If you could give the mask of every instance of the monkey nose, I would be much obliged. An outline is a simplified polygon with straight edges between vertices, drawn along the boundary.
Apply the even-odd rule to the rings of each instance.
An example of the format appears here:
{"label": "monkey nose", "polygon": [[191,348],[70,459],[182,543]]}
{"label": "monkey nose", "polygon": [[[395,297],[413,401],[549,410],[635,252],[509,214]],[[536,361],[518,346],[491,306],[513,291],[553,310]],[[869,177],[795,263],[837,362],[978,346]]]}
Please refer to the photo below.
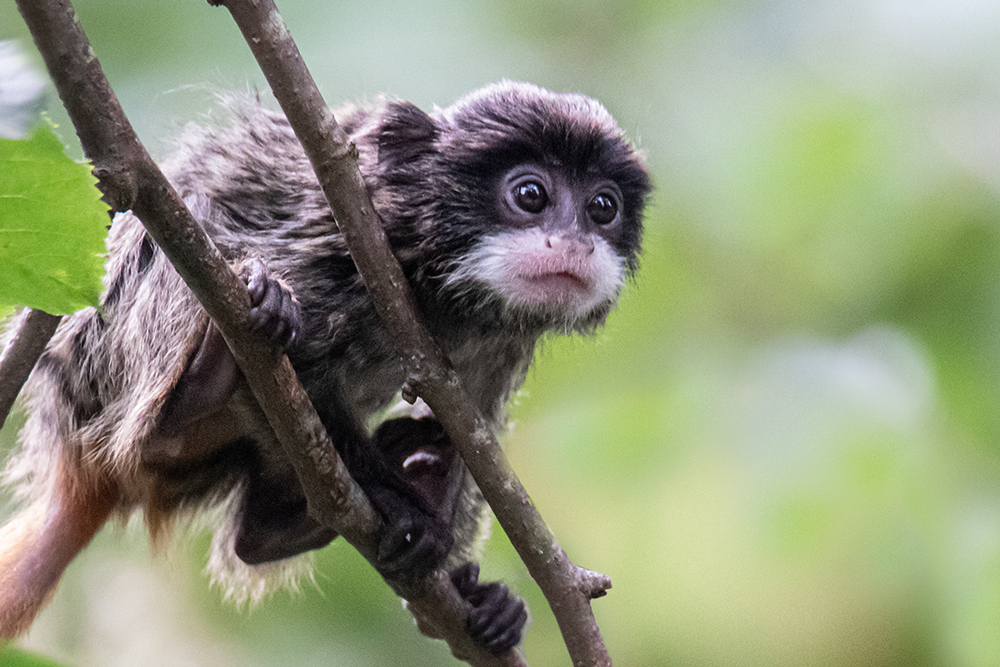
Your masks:
{"label": "monkey nose", "polygon": [[593,253],[595,249],[595,244],[592,235],[580,233],[565,232],[556,234],[548,234],[545,238],[545,246],[549,249],[566,254],[574,254],[578,253],[589,255]]}

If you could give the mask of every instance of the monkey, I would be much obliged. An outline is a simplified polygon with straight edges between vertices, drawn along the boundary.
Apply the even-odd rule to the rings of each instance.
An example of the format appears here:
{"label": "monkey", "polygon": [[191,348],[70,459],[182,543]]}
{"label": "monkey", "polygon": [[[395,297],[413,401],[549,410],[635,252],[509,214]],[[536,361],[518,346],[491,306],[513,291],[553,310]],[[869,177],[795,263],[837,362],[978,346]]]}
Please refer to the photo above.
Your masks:
{"label": "monkey", "polygon": [[[0,531],[0,638],[24,633],[52,594],[65,567],[107,521],[141,511],[155,547],[176,525],[215,508],[223,516],[214,532],[209,560],[211,576],[238,600],[258,600],[275,585],[291,582],[308,553],[331,542],[338,533],[308,516],[303,490],[218,330],[135,216],[127,211],[116,216],[108,234],[104,289],[98,305],[65,317],[21,393],[27,417],[4,477],[22,508]],[[639,263],[644,211],[652,186],[642,155],[600,103],[581,94],[555,93],[530,84],[503,80],[426,113],[410,103],[385,97],[341,110],[338,120],[354,145],[367,189],[424,320],[479,409],[497,433],[507,424],[506,404],[524,381],[537,344],[548,335],[591,333],[602,325]],[[433,412],[421,404],[400,416],[390,414],[405,378],[392,340],[379,319],[300,144],[284,116],[247,94],[227,96],[219,107],[221,118],[187,125],[162,168],[194,216],[248,287],[254,324],[288,357],[348,469],[384,520],[373,565],[386,577],[418,577],[443,566],[472,608],[469,633],[482,647],[497,654],[518,645],[527,616],[524,603],[499,583],[480,583],[475,551],[488,508]]]}

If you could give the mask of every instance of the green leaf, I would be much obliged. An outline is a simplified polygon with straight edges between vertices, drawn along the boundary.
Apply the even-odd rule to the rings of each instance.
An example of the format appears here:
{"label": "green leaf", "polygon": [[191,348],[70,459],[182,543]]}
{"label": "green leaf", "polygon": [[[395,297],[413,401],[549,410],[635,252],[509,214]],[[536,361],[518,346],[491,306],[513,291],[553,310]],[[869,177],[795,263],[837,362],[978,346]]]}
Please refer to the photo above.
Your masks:
{"label": "green leaf", "polygon": [[54,314],[64,314],[97,303],[103,270],[104,240],[109,222],[108,207],[102,201],[89,165],[76,163],[64,155],[62,144],[47,126],[38,126],[26,140],[0,139],[0,305],[25,305]]}

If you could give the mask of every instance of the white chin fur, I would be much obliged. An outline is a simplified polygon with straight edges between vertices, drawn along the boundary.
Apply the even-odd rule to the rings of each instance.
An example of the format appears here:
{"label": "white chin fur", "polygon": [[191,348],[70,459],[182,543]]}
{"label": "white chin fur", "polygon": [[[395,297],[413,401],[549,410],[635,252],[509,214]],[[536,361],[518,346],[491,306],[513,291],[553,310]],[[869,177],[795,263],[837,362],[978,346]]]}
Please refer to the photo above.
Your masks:
{"label": "white chin fur", "polygon": [[594,246],[592,253],[578,242],[562,240],[563,245],[548,243],[554,236],[539,229],[504,232],[483,238],[473,250],[461,259],[447,281],[448,286],[460,289],[462,284],[483,283],[502,298],[511,310],[543,313],[569,323],[585,319],[591,312],[614,301],[622,287],[625,269],[622,261],[604,239],[592,235]]}

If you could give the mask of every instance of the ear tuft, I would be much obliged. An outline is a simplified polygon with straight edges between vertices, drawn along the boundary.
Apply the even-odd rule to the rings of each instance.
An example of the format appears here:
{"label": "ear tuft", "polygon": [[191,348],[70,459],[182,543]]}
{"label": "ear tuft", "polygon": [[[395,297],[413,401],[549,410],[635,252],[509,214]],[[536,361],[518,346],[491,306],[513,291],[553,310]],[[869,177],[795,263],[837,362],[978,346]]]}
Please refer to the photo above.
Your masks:
{"label": "ear tuft", "polygon": [[438,129],[434,120],[413,104],[406,102],[392,102],[387,104],[382,114],[376,134],[376,143],[378,150],[378,162],[383,170],[390,172],[416,160],[423,155],[432,151],[438,134]]}

